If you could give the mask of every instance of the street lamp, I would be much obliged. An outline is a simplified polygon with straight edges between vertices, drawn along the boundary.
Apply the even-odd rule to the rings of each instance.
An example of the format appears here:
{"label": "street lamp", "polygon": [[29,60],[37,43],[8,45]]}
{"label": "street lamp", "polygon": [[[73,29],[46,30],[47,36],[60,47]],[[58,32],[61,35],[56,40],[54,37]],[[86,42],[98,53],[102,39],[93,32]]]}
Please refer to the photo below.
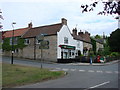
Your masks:
{"label": "street lamp", "polygon": [[12,34],[12,53],[11,60],[11,64],[13,64],[13,60],[14,48],[14,24],[16,24],[14,21],[12,24],[13,31]]}

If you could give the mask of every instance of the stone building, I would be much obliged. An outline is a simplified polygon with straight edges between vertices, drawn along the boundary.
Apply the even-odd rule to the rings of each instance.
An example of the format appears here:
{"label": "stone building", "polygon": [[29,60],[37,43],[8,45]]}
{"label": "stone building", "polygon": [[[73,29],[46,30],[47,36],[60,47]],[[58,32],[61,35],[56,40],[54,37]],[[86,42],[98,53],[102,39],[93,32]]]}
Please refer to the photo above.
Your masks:
{"label": "stone building", "polygon": [[[42,26],[29,29],[29,31],[25,33],[22,37],[23,38],[27,40],[29,40],[28,46],[23,49],[23,57],[26,58],[36,59],[40,59],[42,58],[44,60],[56,62],[58,58],[59,59],[66,59],[75,58],[75,56],[77,56],[79,51],[83,52],[83,44],[81,40],[75,40],[72,36],[70,31],[67,25],[67,20],[63,18],[62,18],[60,23],[49,25]],[[41,37],[43,35],[44,37],[44,41],[48,41],[49,43],[48,48],[41,49],[40,47],[41,43],[41,41],[36,37]]]}
{"label": "stone building", "polygon": [[93,48],[92,45],[90,36],[90,32],[89,34],[86,30],[85,33],[80,30],[80,33],[79,31],[77,35],[77,29],[75,29],[77,28],[73,29],[73,34],[72,34],[74,38],[75,39],[83,41],[83,52],[81,54],[85,55],[83,56],[88,56],[88,51]]}

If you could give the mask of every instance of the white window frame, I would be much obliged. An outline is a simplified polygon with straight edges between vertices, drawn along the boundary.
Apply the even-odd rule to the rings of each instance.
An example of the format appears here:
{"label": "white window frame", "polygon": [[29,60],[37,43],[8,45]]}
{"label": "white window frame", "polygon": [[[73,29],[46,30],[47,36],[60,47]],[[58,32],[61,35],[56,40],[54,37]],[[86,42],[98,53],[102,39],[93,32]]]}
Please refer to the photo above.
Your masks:
{"label": "white window frame", "polygon": [[18,43],[18,38],[16,37],[11,37],[10,40],[10,45],[12,45],[12,39],[14,39],[13,44],[13,45],[17,45]]}
{"label": "white window frame", "polygon": [[64,37],[64,44],[68,44],[68,37]]}
{"label": "white window frame", "polygon": [[40,43],[41,40],[36,39],[36,44],[40,44],[41,42]]}
{"label": "white window frame", "polygon": [[30,40],[29,39],[25,39],[24,42],[25,45],[29,45],[30,44]]}

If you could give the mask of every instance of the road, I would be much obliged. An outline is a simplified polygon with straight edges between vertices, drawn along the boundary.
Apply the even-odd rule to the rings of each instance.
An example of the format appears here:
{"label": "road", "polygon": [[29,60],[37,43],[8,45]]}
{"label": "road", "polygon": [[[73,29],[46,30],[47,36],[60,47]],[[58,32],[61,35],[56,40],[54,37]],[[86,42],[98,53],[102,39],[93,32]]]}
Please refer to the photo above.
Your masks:
{"label": "road", "polygon": [[[45,82],[38,83],[27,85],[16,87],[17,88],[80,88],[84,90],[87,90],[97,88],[107,88],[105,89],[115,88],[112,90],[118,90],[118,86],[120,86],[118,82],[120,79],[118,75],[119,74],[118,70],[119,64],[117,63],[112,64],[108,65],[98,66],[87,65],[89,66],[79,65],[64,64],[50,63],[42,63],[43,69],[44,68],[50,68],[52,70],[62,70],[67,72],[68,73],[65,77],[54,80],[45,81]],[[26,65],[28,66],[41,67],[41,63],[39,62],[32,61],[28,60],[20,59],[15,59],[14,57],[14,64]],[[10,63],[10,61],[11,59],[7,57],[3,57],[2,59],[4,63],[5,62]]]}

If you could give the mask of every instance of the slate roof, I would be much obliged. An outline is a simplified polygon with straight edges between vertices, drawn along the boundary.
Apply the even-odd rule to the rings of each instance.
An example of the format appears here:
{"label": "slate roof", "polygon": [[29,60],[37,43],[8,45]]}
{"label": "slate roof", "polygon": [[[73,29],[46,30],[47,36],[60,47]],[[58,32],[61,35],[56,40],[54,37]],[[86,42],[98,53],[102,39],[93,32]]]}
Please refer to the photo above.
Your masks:
{"label": "slate roof", "polygon": [[82,37],[77,35],[72,35],[75,40],[77,40],[84,41]]}
{"label": "slate roof", "polygon": [[42,26],[29,29],[22,37],[23,38],[31,38],[35,37],[40,34],[54,35],[57,35],[57,31],[58,33],[62,27],[63,24],[61,23],[57,23],[59,24],[54,24],[50,25]]}
{"label": "slate roof", "polygon": [[[14,30],[14,37],[22,36],[23,34],[29,30],[28,26],[27,28],[23,28]],[[8,38],[13,36],[13,30],[9,30],[11,31],[4,31],[3,36],[4,38]]]}
{"label": "slate roof", "polygon": [[101,44],[104,44],[104,39],[94,39],[95,41]]}

